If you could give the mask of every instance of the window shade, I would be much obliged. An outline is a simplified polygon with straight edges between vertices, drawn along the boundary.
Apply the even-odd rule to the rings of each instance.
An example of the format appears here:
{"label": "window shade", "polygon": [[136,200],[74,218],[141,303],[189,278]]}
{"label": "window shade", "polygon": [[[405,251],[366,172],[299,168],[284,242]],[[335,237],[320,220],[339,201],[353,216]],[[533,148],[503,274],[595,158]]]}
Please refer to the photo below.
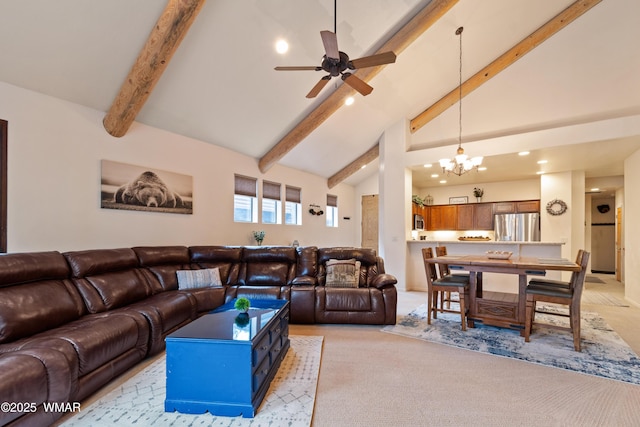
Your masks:
{"label": "window shade", "polygon": [[286,186],[286,201],[289,202],[301,203],[301,189],[296,187]]}
{"label": "window shade", "polygon": [[239,175],[235,175],[235,194],[253,197],[257,197],[257,189],[256,191],[257,178],[253,178],[245,176]]}
{"label": "window shade", "polygon": [[263,181],[263,198],[275,200],[281,200],[281,184],[268,181]]}
{"label": "window shade", "polygon": [[333,207],[337,207],[337,196],[328,194],[327,197],[327,206]]}

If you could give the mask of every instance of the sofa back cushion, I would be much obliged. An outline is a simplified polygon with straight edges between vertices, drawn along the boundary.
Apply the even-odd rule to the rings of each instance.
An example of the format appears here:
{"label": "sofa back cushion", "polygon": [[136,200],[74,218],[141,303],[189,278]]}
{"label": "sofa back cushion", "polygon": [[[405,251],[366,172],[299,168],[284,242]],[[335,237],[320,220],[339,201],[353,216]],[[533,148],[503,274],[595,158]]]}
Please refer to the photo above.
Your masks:
{"label": "sofa back cushion", "polygon": [[334,247],[330,248],[322,248],[318,249],[318,283],[325,286],[327,272],[326,263],[330,260],[354,260],[360,262],[360,266],[358,276],[358,287],[366,287],[370,286],[374,278],[379,274],[378,267],[378,259],[375,250],[366,248],[340,247]]}
{"label": "sofa back cushion", "polygon": [[154,294],[165,291],[178,289],[178,281],[176,272],[182,270],[190,270],[189,249],[185,246],[159,246],[155,247],[136,247],[132,248],[138,258],[141,267],[143,267],[148,280]]}
{"label": "sofa back cushion", "polygon": [[189,250],[192,267],[205,268],[218,268],[222,284],[225,285],[234,285],[238,283],[238,279],[244,248],[240,247],[222,246],[190,246]]}
{"label": "sofa back cushion", "polygon": [[148,282],[138,265],[138,258],[132,249],[128,248],[120,249],[103,249],[68,252],[63,254],[67,260],[72,270],[72,279],[83,298],[89,312],[94,313],[102,312],[131,304],[150,296],[152,292]]}
{"label": "sofa back cushion", "polygon": [[296,276],[310,276],[314,277],[317,276],[318,266],[318,248],[314,246],[310,246],[308,247],[300,247],[296,248],[297,256],[297,267]]}
{"label": "sofa back cushion", "polygon": [[69,268],[63,256],[58,252],[30,253],[11,254],[0,256],[0,343],[11,342],[64,324],[79,318],[85,311],[82,299],[71,282]]}
{"label": "sofa back cushion", "polygon": [[294,247],[265,247],[263,248],[245,248],[243,252],[242,263],[238,283],[242,285],[253,286],[273,286],[288,285],[295,278],[297,262],[296,251]]}

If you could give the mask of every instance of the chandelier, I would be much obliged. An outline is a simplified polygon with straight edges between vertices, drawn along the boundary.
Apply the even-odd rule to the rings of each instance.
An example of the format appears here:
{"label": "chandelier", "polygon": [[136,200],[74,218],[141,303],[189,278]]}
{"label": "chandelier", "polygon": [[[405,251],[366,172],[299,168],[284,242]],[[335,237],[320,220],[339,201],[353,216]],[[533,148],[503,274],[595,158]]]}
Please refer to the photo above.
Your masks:
{"label": "chandelier", "polygon": [[474,169],[477,170],[482,163],[483,158],[482,156],[470,158],[464,153],[464,149],[461,147],[462,133],[462,37],[463,27],[459,27],[456,31],[455,34],[459,36],[459,45],[460,43],[459,53],[459,125],[458,146],[457,153],[453,159],[441,159],[439,162],[443,172],[448,174],[453,173],[459,176]]}

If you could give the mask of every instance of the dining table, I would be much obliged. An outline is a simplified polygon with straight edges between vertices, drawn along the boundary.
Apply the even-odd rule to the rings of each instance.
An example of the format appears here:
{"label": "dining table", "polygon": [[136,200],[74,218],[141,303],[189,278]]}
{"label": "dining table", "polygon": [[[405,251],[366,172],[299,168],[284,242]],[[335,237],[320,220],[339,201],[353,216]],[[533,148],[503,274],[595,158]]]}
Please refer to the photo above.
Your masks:
{"label": "dining table", "polygon": [[[545,258],[501,255],[496,256],[486,255],[448,255],[426,259],[425,262],[436,264],[446,264],[452,272],[463,270],[468,271],[470,276],[469,305],[467,316],[467,327],[474,328],[476,321],[488,325],[520,330],[520,335],[524,334],[526,306],[526,291],[528,276],[543,276],[548,271],[562,271],[575,272],[580,271],[580,265],[572,261],[562,258]],[[518,276],[518,286],[517,293],[487,291],[483,291],[483,273],[513,274]],[[431,280],[428,274],[427,281]]]}

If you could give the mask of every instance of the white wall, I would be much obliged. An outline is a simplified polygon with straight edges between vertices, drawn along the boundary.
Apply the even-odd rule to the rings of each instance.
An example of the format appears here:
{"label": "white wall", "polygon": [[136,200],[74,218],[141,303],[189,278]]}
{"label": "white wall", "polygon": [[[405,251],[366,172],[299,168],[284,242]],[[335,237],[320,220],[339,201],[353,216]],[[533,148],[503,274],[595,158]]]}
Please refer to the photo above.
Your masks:
{"label": "white wall", "polygon": [[625,160],[624,172],[625,178],[625,189],[623,218],[624,228],[624,249],[625,275],[625,297],[636,305],[640,307],[640,222],[636,220],[640,217],[640,197],[637,197],[640,180],[640,151],[637,151]]}
{"label": "white wall", "polygon": [[434,204],[449,204],[449,197],[468,196],[470,203],[477,201],[472,192],[474,187],[481,187],[484,191],[482,202],[493,202],[509,200],[533,200],[540,199],[540,181],[537,179],[523,180],[487,183],[479,185],[436,186],[428,187],[423,187],[417,186],[414,182],[414,189],[420,197],[424,197],[429,194],[434,197]]}
{"label": "white wall", "polygon": [[[102,125],[104,113],[9,85],[0,82],[0,117],[8,121],[8,252],[46,250],[74,250],[141,245],[252,244],[252,230],[266,230],[265,245],[288,245],[296,238],[301,245],[344,246],[357,245],[355,189],[345,183],[328,190],[325,178],[276,165],[264,175],[259,172],[257,160],[211,144],[135,123],[125,137],[115,138],[107,134]],[[171,171],[193,176],[194,206],[192,215],[170,214],[100,209],[100,159],[105,159]],[[258,178],[302,187],[303,226],[233,223],[233,202],[234,172]],[[325,216],[313,216],[307,213],[309,204],[326,205],[326,194],[338,195],[339,228],[325,227]],[[344,216],[351,217],[350,221],[343,220]]]}

